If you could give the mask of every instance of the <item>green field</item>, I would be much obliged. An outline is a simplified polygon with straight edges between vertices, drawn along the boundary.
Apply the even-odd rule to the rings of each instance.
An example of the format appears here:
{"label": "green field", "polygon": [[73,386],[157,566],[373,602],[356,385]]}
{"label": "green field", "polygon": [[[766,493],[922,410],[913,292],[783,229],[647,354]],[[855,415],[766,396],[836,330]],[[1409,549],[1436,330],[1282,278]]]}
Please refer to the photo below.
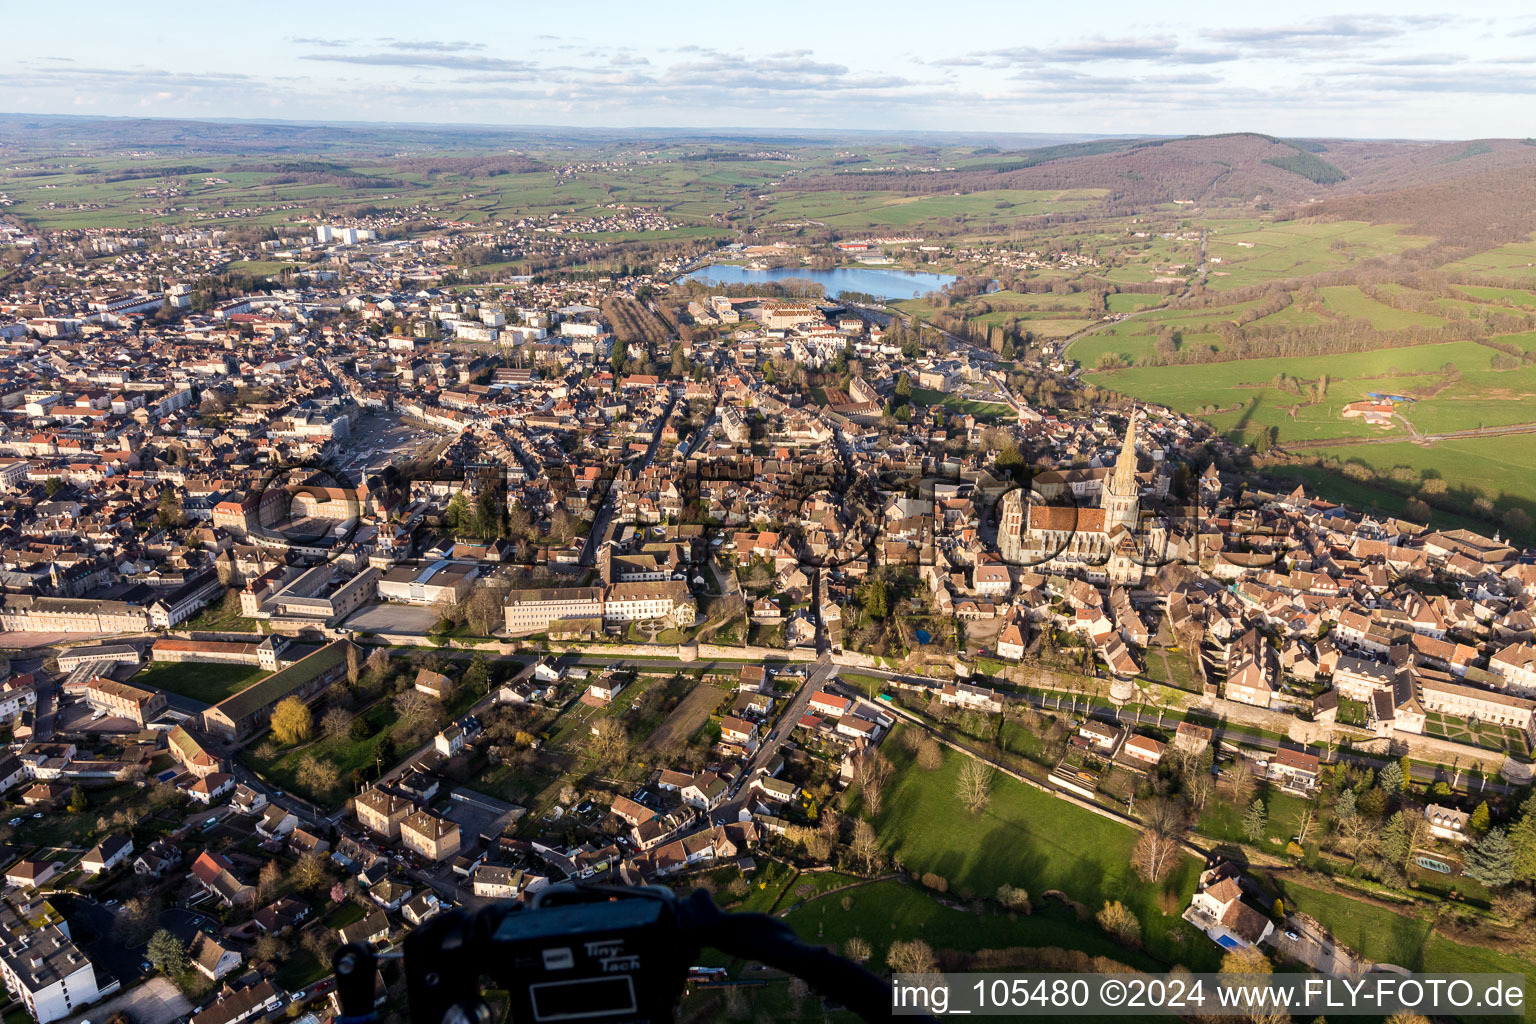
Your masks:
{"label": "green field", "polygon": [[272,757],[264,758],[258,754],[259,747],[248,747],[239,754],[241,761],[281,787],[301,794],[322,806],[330,806],[338,794],[313,792],[298,780],[298,767],[305,755],[312,755],[331,762],[340,770],[343,783],[341,796],[350,791],[349,775],[353,770],[374,767],[381,746],[398,716],[386,700],[363,712],[361,717],[370,727],[370,733],[364,739],[354,740],[347,737],[332,738],[315,733],[320,737],[298,747],[277,751]]}
{"label": "green field", "polygon": [[1430,238],[1403,234],[1401,226],[1368,224],[1357,221],[1320,222],[1286,221],[1267,223],[1252,221],[1217,225],[1208,236],[1208,255],[1223,261],[1210,267],[1209,287],[1219,290],[1310,276],[1346,266],[1360,259],[1422,247],[1434,241]]}
{"label": "green field", "polygon": [[[1536,479],[1529,471],[1536,462],[1536,434],[1518,434],[1495,437],[1448,440],[1427,447],[1404,443],[1332,447],[1312,450],[1311,454],[1325,454],[1344,461],[1359,460],[1379,470],[1386,470],[1398,465],[1411,466],[1417,471],[1438,474],[1454,486],[1474,488],[1492,499],[1503,495],[1526,502],[1536,502]],[[1309,450],[1301,448],[1299,454],[1307,454]]]}
{"label": "green field", "polygon": [[1378,330],[1395,330],[1412,327],[1424,327],[1443,326],[1447,321],[1441,318],[1394,308],[1364,294],[1357,286],[1338,286],[1319,289],[1328,308],[1349,319],[1365,321]]}
{"label": "green field", "polygon": [[1031,893],[1036,912],[1028,915],[1011,915],[989,902],[980,913],[951,897],[941,897],[911,884],[895,881],[881,881],[813,900],[785,915],[788,923],[808,942],[842,948],[855,936],[864,938],[872,948],[871,965],[879,968],[892,941],[922,939],[936,951],[953,950],[968,952],[1016,947],[1055,947],[1103,956],[1147,971],[1158,968],[1154,959],[1119,946],[1094,925],[1080,921],[1057,901],[1043,900]]}
{"label": "green field", "polygon": [[964,399],[956,395],[922,388],[913,388],[911,397],[914,403],[927,406],[941,406],[958,413],[967,413],[983,418],[1006,417],[1012,415],[1012,410],[1007,404]]}
{"label": "green field", "polygon": [[891,742],[888,746],[896,770],[876,822],[883,845],[910,871],[935,873],[947,879],[952,892],[991,895],[1002,883],[1025,887],[1037,902],[1046,889],[1058,889],[1095,911],[1107,900],[1122,900],[1141,917],[1147,952],[1167,963],[1180,962],[1195,969],[1215,964],[1217,948],[1179,918],[1193,889],[1200,865],[1188,857],[1161,886],[1148,886],[1137,879],[1128,862],[1137,837],[1133,830],[1001,775],[994,780],[990,805],[973,816],[955,799],[956,782],[964,756],[946,749],[942,767],[932,773],[915,766],[912,753]]}
{"label": "green field", "polygon": [[[1093,373],[1088,378],[1103,387],[1196,415],[1203,408],[1224,410],[1200,415],[1219,431],[1239,433],[1251,427],[1275,426],[1283,443],[1319,438],[1364,437],[1403,432],[1401,427],[1371,428],[1359,419],[1344,419],[1341,412],[1346,404],[1364,399],[1370,391],[1425,395],[1447,384],[1451,375],[1448,365],[1467,378],[1486,371],[1498,380],[1523,381],[1516,370],[1501,374],[1488,370],[1496,350],[1466,341],[1330,355],[1244,360],[1191,365],[1138,367]],[[1330,381],[1324,401],[1317,404],[1304,386],[1301,394],[1270,386],[1280,375],[1312,383],[1326,374]],[[1403,413],[1417,424],[1426,411],[1452,405],[1455,400],[1436,397],[1408,406]],[[1506,411],[1513,417],[1521,414],[1520,403],[1511,401]]]}
{"label": "green field", "polygon": [[215,704],[270,674],[257,666],[159,662],[151,664],[131,678],[134,685],[156,688],[209,704]]}
{"label": "green field", "polygon": [[1440,270],[1478,274],[1498,278],[1536,278],[1536,243],[1530,242],[1511,243],[1444,265]]}

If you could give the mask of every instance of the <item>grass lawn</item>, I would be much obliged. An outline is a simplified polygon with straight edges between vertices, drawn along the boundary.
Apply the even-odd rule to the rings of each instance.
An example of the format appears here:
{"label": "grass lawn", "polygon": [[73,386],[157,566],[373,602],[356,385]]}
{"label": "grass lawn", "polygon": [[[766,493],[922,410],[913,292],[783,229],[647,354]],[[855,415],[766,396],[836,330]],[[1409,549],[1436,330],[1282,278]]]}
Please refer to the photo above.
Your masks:
{"label": "grass lawn", "polygon": [[331,972],[330,965],[321,961],[311,951],[294,942],[278,966],[276,981],[284,990],[293,991],[303,988],[320,980]]}
{"label": "grass lawn", "polygon": [[750,879],[751,887],[747,895],[733,910],[766,913],[774,910],[798,874],[797,868],[778,861],[768,861]]}
{"label": "grass lawn", "polygon": [[1187,857],[1161,885],[1147,885],[1139,880],[1128,863],[1138,835],[1131,829],[1002,775],[994,780],[990,804],[977,814],[968,813],[954,797],[964,755],[945,749],[942,767],[930,773],[915,766],[914,755],[898,743],[887,744],[895,771],[876,824],[885,849],[911,871],[936,873],[947,879],[952,890],[990,896],[1004,883],[1025,887],[1038,903],[1045,889],[1057,889],[1096,912],[1108,900],[1122,900],[1140,916],[1148,952],[1165,963],[1178,962],[1197,970],[1215,965],[1217,949],[1178,917],[1193,890],[1200,865]]}
{"label": "grass lawn", "polygon": [[1074,914],[1056,901],[1042,901],[1031,892],[1037,912],[1029,915],[1010,915],[990,903],[982,913],[947,905],[940,896],[910,884],[892,880],[873,883],[811,901],[788,914],[785,919],[808,942],[842,948],[854,936],[865,938],[871,946],[871,966],[880,969],[892,941],[922,939],[936,950],[974,951],[1015,947],[1058,947],[1103,956],[1146,970],[1156,970],[1156,960],[1116,944],[1092,923],[1079,922]]}
{"label": "grass lawn", "polygon": [[324,926],[334,930],[359,921],[366,915],[362,907],[352,900],[348,900],[336,906],[324,919]]}
{"label": "grass lawn", "polygon": [[230,632],[260,634],[260,626],[257,620],[240,615],[237,610],[226,609],[220,602],[205,608],[195,617],[185,622],[181,628],[194,631]]}
{"label": "grass lawn", "polygon": [[[265,759],[258,756],[259,745],[245,748],[240,755],[242,761],[279,786],[296,792],[323,806],[331,806],[340,802],[351,789],[350,773],[355,769],[374,765],[377,751],[398,716],[388,701],[382,701],[363,713],[362,717],[371,727],[370,735],[361,740],[325,737],[315,726],[318,738],[296,747],[280,750],[273,758]],[[309,754],[330,761],[339,769],[342,782],[334,793],[314,793],[298,781],[297,775],[300,762]],[[406,751],[398,751],[396,756],[402,756]]]}
{"label": "grass lawn", "polygon": [[210,704],[215,704],[269,675],[267,671],[256,666],[195,663],[154,662],[131,678],[133,685],[153,687]]}
{"label": "grass lawn", "polygon": [[1368,724],[1368,711],[1366,703],[1341,697],[1338,700],[1337,719],[1340,723],[1364,727]]}
{"label": "grass lawn", "polygon": [[1202,689],[1195,678],[1187,656],[1181,651],[1153,647],[1146,650],[1144,676],[1150,680],[1185,691],[1198,693]]}
{"label": "grass lawn", "polygon": [[[1280,854],[1296,832],[1297,815],[1310,802],[1275,789],[1266,789],[1261,785],[1257,791],[1264,801],[1268,812],[1266,833],[1263,841],[1257,845],[1273,854]],[[1219,794],[1210,801],[1196,824],[1196,832],[1224,842],[1250,843],[1243,829],[1243,819],[1248,806],[1238,807],[1224,794]],[[1321,825],[1315,821],[1311,834],[1315,838],[1322,830]]]}
{"label": "grass lawn", "polygon": [[1006,404],[965,399],[958,396],[924,388],[914,388],[911,395],[913,403],[926,406],[944,406],[958,413],[968,413],[981,418],[1004,416],[1009,416],[1013,412]]}

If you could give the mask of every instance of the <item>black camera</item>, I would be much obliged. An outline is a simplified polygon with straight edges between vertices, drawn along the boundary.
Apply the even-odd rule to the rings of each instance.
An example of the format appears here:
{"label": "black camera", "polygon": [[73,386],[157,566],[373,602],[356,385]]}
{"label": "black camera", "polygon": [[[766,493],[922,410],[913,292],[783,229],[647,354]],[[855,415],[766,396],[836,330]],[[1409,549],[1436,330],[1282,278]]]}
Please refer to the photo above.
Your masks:
{"label": "black camera", "polygon": [[[511,1021],[599,1024],[665,1024],[673,1019],[691,966],[704,946],[777,968],[805,980],[811,988],[867,1020],[888,1020],[892,1004],[889,984],[823,948],[803,944],[784,922],[762,914],[723,914],[703,889],[682,900],[664,888],[564,883],[541,889],[527,906],[494,904],[471,914],[456,910],[425,921],[405,938],[403,956],[412,1024],[491,1024],[483,988],[508,992]],[[372,1019],[377,956],[369,949],[349,943],[335,957],[340,1024],[364,1024]]]}

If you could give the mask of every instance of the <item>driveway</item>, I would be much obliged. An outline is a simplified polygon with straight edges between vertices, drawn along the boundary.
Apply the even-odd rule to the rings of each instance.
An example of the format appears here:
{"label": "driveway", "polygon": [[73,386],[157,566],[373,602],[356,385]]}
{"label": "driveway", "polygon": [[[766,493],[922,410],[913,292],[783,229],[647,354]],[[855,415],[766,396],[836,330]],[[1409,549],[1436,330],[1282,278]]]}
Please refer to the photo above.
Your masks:
{"label": "driveway", "polygon": [[[1367,973],[1373,964],[1357,957],[1347,948],[1339,946],[1330,934],[1317,922],[1305,915],[1294,914],[1287,917],[1285,927],[1274,933],[1272,941],[1276,950],[1324,974],[1350,976]],[[1293,940],[1286,936],[1285,929],[1289,929],[1299,937]]]}
{"label": "driveway", "polygon": [[189,943],[199,930],[216,935],[221,926],[218,919],[193,908],[183,907],[170,907],[161,913],[158,924],[170,931],[183,943]]}

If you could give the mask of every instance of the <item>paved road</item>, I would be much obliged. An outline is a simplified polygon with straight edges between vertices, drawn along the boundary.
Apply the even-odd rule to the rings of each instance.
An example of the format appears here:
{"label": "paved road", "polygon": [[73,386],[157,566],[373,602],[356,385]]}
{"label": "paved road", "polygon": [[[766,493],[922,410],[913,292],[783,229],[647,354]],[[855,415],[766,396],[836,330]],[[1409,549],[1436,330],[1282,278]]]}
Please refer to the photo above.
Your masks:
{"label": "paved road", "polygon": [[739,790],[713,814],[713,818],[734,821],[747,804],[750,780],[777,752],[806,711],[810,698],[836,677],[838,668],[826,654],[811,666],[805,679],[777,720],[772,739],[764,742],[746,766],[740,777]]}
{"label": "paved road", "polygon": [[[1160,727],[1170,724],[1168,717],[1146,712],[1100,706],[1087,707],[1080,696],[1076,714],[1117,726],[1134,725]],[[1242,726],[1223,723],[1215,729],[1221,742],[1270,751],[1279,750],[1282,741],[1294,746],[1292,741],[1279,739]],[[1431,784],[1440,781],[1471,791],[1471,787],[1457,785],[1467,773],[1453,773],[1448,767],[1427,765],[1416,761],[1411,766],[1412,781]],[[1324,761],[1353,763],[1379,769],[1397,759],[1335,748]],[[1059,703],[1039,695],[1007,693],[1003,695],[1005,701],[1024,701],[1041,710],[1072,713],[1070,701]],[[860,668],[862,674],[930,686],[935,680],[903,675],[882,670]],[[1518,788],[1500,780],[1484,778],[1475,792],[1511,793]]]}

